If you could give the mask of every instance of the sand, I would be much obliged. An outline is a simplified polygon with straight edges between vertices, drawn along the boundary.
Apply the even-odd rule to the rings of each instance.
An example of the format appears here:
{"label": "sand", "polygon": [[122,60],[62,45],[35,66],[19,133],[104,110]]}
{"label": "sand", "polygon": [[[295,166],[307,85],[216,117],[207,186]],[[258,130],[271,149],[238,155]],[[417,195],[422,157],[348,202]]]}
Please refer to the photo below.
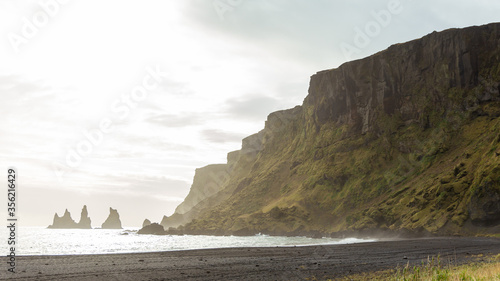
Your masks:
{"label": "sand", "polygon": [[357,244],[297,247],[249,248],[234,248],[126,254],[86,255],[54,256],[18,256],[16,262],[16,274],[7,273],[6,256],[2,258],[2,269],[0,280],[303,280],[314,276],[320,280],[345,276],[356,273],[391,269],[408,264],[419,264],[430,256],[439,256],[443,264],[451,263],[460,264],[479,259],[477,255],[500,254],[500,239],[486,238],[427,238],[421,239],[371,242]]}

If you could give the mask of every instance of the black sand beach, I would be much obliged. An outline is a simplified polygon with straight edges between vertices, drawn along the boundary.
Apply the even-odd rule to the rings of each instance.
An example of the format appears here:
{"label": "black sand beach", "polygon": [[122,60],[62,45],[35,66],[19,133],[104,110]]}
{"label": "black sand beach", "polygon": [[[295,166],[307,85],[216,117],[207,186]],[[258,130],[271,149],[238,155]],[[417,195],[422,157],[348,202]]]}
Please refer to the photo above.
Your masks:
{"label": "black sand beach", "polygon": [[500,239],[488,238],[427,238],[419,239],[375,242],[356,244],[320,246],[260,248],[235,248],[128,254],[85,255],[65,256],[25,256],[17,257],[16,264],[17,273],[13,275],[6,270],[6,257],[2,257],[4,269],[0,276],[0,280],[303,280],[314,277],[320,280],[343,277],[351,274],[390,269],[409,264],[419,264],[430,256],[439,256],[443,264],[461,264],[482,259],[477,255],[500,254]]}

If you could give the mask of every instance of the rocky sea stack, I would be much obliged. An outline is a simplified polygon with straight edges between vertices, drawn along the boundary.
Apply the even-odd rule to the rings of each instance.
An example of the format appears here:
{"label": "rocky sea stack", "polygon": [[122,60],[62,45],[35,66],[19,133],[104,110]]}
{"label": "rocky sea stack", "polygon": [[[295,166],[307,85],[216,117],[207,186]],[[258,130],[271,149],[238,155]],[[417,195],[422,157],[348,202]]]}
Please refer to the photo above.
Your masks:
{"label": "rocky sea stack", "polygon": [[140,229],[137,233],[140,234],[148,234],[161,235],[165,235],[166,233],[164,229],[160,224],[156,223],[152,223],[152,224],[147,225]]}
{"label": "rocky sea stack", "polygon": [[71,216],[70,212],[66,209],[64,215],[61,217],[58,216],[57,213],[54,215],[53,224],[47,227],[50,228],[57,228],[70,229],[74,228],[85,229],[91,229],[91,220],[88,216],[88,213],[86,205],[84,205],[81,214],[80,220],[77,224],[71,217]]}
{"label": "rocky sea stack", "polygon": [[174,214],[160,222],[166,228],[179,226],[176,231],[194,234],[299,234],[366,235],[372,233],[392,233],[456,235],[492,234],[500,232],[500,23],[432,33],[420,39],[392,46],[385,50],[366,58],[346,63],[337,68],[318,72],[311,77],[308,95],[301,106],[270,114],[262,131],[243,140],[242,149],[228,154],[228,164],[212,165],[197,170],[190,193]]}
{"label": "rocky sea stack", "polygon": [[119,215],[117,210],[110,207],[110,213],[108,217],[102,225],[101,228],[104,229],[122,229],[122,226]]}
{"label": "rocky sea stack", "polygon": [[144,227],[150,225],[151,225],[151,221],[149,219],[145,219],[143,222],[142,227]]}
{"label": "rocky sea stack", "polygon": [[82,210],[80,220],[78,224],[78,228],[90,229],[91,227],[91,220],[89,216],[88,215],[87,207],[88,206],[84,205]]}

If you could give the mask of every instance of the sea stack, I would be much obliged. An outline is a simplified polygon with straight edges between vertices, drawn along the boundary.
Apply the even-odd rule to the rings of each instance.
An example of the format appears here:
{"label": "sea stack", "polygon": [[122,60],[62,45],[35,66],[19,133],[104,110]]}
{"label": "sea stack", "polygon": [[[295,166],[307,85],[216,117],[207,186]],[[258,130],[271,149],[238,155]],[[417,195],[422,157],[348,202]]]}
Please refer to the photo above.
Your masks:
{"label": "sea stack", "polygon": [[103,229],[122,229],[122,227],[118,212],[117,211],[117,210],[110,207],[110,213],[108,217],[101,227]]}
{"label": "sea stack", "polygon": [[48,226],[48,228],[56,229],[59,228],[67,229],[70,228],[77,228],[77,224],[71,217],[71,216],[70,212],[66,209],[64,215],[60,217],[59,217],[57,213],[55,213],[53,221],[53,224]]}
{"label": "sea stack", "polygon": [[88,213],[86,205],[84,205],[81,214],[80,220],[77,224],[71,217],[71,216],[70,212],[66,209],[64,215],[61,217],[58,216],[57,213],[54,215],[53,224],[47,227],[49,228],[53,228],[72,229],[76,228],[83,229],[91,229],[91,220],[88,216]]}
{"label": "sea stack", "polygon": [[149,219],[145,219],[142,225],[143,229],[145,226],[151,225],[151,221]]}
{"label": "sea stack", "polygon": [[89,216],[88,215],[87,207],[88,206],[84,205],[82,210],[80,220],[77,226],[78,228],[85,229],[91,229],[91,220]]}
{"label": "sea stack", "polygon": [[161,235],[165,235],[167,234],[164,229],[160,224],[156,223],[153,223],[146,226],[145,226],[136,233],[141,234],[146,234]]}

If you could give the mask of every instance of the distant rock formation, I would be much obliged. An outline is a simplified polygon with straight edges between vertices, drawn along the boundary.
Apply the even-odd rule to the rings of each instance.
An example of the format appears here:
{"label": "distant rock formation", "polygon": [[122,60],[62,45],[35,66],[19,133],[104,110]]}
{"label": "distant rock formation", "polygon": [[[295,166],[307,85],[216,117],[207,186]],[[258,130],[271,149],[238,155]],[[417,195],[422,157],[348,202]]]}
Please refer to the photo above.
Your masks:
{"label": "distant rock formation", "polygon": [[75,228],[77,227],[77,223],[71,218],[71,216],[70,212],[66,209],[64,215],[60,217],[59,217],[57,213],[55,213],[53,221],[53,224],[48,226],[48,228],[53,228],[51,229],[60,228]]}
{"label": "distant rock formation", "polygon": [[117,211],[117,210],[110,207],[110,213],[108,217],[101,227],[103,229],[122,229],[122,227],[118,212]]}
{"label": "distant rock formation", "polygon": [[149,219],[145,219],[142,225],[143,229],[145,226],[151,225],[151,221]]}
{"label": "distant rock formation", "polygon": [[88,216],[87,208],[85,204],[84,206],[81,213],[81,217],[79,223],[76,223],[71,217],[71,216],[70,212],[66,209],[64,215],[60,217],[55,213],[52,225],[48,226],[48,228],[55,229],[73,229],[77,228],[82,229],[91,229],[91,220]]}
{"label": "distant rock formation", "polygon": [[166,233],[164,229],[164,227],[157,223],[153,223],[146,226],[145,226],[136,233],[141,234],[148,234],[161,235],[165,235]]}
{"label": "distant rock formation", "polygon": [[89,216],[88,215],[87,207],[88,206],[84,205],[82,210],[80,220],[77,226],[77,228],[86,229],[91,229],[91,220]]}

